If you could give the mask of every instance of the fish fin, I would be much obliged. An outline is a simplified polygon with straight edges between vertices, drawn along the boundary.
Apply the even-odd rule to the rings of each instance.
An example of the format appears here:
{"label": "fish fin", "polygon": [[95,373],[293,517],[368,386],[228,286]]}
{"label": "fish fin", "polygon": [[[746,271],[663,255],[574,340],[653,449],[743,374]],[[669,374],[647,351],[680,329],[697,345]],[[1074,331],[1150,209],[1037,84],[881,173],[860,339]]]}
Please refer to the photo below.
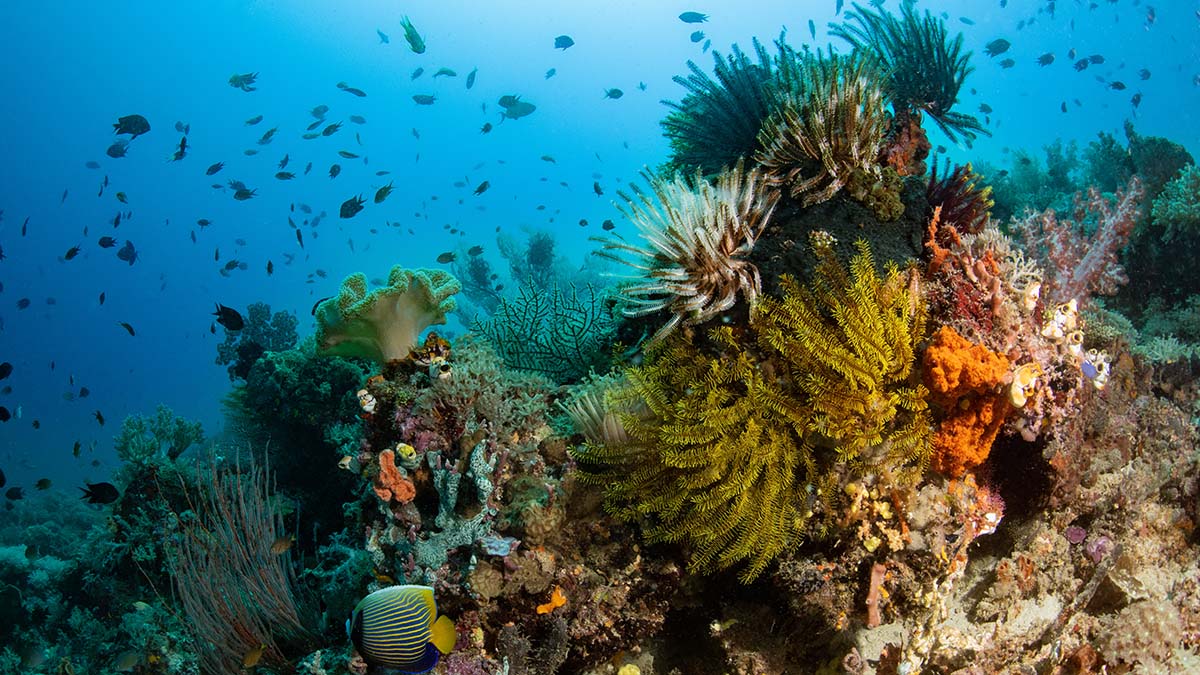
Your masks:
{"label": "fish fin", "polygon": [[392,672],[404,675],[420,675],[431,672],[437,665],[440,658],[440,654],[437,648],[432,644],[427,643],[425,652],[419,661],[398,668],[394,668]]}
{"label": "fish fin", "polygon": [[434,623],[431,630],[430,642],[443,654],[449,654],[452,650],[457,640],[457,635],[455,623],[448,617],[442,614]]}

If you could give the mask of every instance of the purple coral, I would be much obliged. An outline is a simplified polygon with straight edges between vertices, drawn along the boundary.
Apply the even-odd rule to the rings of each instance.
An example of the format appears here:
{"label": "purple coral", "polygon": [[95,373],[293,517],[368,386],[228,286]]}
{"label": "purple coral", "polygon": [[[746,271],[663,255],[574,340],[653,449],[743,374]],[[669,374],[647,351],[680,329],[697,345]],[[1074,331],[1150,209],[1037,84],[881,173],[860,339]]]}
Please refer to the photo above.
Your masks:
{"label": "purple coral", "polygon": [[1090,558],[1097,564],[1112,551],[1115,546],[1114,542],[1107,535],[1101,535],[1091,539],[1085,546],[1085,551]]}

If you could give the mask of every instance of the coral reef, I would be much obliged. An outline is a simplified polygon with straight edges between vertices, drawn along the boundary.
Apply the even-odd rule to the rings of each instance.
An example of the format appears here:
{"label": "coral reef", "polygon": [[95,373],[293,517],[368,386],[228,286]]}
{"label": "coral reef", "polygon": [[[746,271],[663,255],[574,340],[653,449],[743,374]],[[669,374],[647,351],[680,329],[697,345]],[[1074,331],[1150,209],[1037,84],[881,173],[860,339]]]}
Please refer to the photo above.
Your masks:
{"label": "coral reef", "polygon": [[398,265],[391,268],[385,287],[367,292],[367,278],[361,273],[349,276],[342,283],[338,295],[318,304],[315,311],[317,322],[316,342],[324,354],[365,358],[380,364],[406,359],[417,344],[420,335],[428,326],[446,323],[446,315],[456,307],[453,295],[461,289],[459,282],[447,272],[440,270],[406,270]]}
{"label": "coral reef", "polygon": [[745,259],[771,216],[778,195],[767,188],[758,171],[744,171],[741,161],[736,166],[721,173],[711,184],[698,174],[691,183],[678,174],[669,179],[646,176],[652,195],[635,188],[634,196],[620,194],[626,203],[623,212],[637,226],[646,245],[636,246],[616,239],[603,239],[604,250],[598,253],[640,271],[640,279],[619,289],[631,306],[625,309],[626,316],[638,316],[663,312],[670,318],[651,338],[657,342],[679,326],[699,325],[732,308],[740,296],[752,306],[762,286],[757,268]]}
{"label": "coral reef", "polygon": [[174,461],[190,447],[204,443],[204,434],[200,422],[191,422],[179,417],[166,405],[160,404],[152,417],[135,414],[126,417],[114,442],[118,457],[126,464],[143,464],[156,458]]}
{"label": "coral reef", "polygon": [[836,500],[840,480],[850,481],[865,470],[876,470],[895,477],[896,482],[914,481],[929,457],[929,427],[923,387],[905,387],[924,322],[923,310],[900,271],[892,267],[885,278],[878,277],[864,242],[848,271],[834,258],[830,242],[817,237],[815,246],[822,261],[813,289],[802,288],[785,278],[783,299],[763,298],[753,311],[748,332],[723,325],[710,331],[707,343],[681,336],[648,351],[643,365],[627,371],[628,385],[610,396],[629,440],[618,445],[586,445],[575,453],[588,480],[604,485],[607,504],[620,517],[630,520],[652,517],[645,530],[649,541],[684,541],[690,545],[690,567],[698,572],[742,565],[742,581],[752,581],[802,531],[811,514],[824,512],[816,532],[827,528],[835,510],[821,500]]}

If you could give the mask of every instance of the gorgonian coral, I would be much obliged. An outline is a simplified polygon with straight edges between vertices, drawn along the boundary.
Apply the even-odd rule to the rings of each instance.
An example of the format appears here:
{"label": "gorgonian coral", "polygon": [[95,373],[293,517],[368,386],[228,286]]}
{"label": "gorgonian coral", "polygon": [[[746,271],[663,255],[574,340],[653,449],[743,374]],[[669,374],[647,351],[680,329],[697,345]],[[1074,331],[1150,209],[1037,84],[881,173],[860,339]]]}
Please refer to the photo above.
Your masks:
{"label": "gorgonian coral", "polygon": [[970,52],[962,53],[963,37],[961,33],[950,39],[944,22],[926,11],[922,18],[911,3],[902,3],[902,18],[881,9],[877,14],[854,3],[854,12],[847,12],[848,22],[831,26],[830,34],[845,40],[877,61],[881,71],[887,73],[886,93],[893,104],[897,119],[902,121],[914,114],[927,113],[952,141],[961,136],[969,145],[980,133],[990,135],[974,116],[952,111],[965,78],[974,70],[969,64]]}
{"label": "gorgonian coral", "polygon": [[864,187],[881,180],[880,156],[889,122],[877,75],[867,61],[851,56],[832,55],[827,58],[820,53],[815,57],[808,56],[803,63],[803,93],[785,98],[780,111],[767,122],[758,138],[762,148],[756,158],[770,177],[771,183],[789,188],[792,197],[801,199],[805,206],[828,200],[843,188],[854,184]]}
{"label": "gorgonian coral", "polygon": [[736,167],[722,172],[711,184],[698,175],[690,182],[678,174],[669,179],[644,175],[652,190],[649,194],[635,187],[633,195],[619,193],[626,203],[621,212],[637,226],[645,243],[639,246],[612,239],[599,239],[605,248],[597,254],[633,267],[641,273],[637,281],[620,289],[630,304],[626,316],[642,316],[659,312],[670,313],[670,319],[652,338],[660,340],[680,325],[702,324],[734,306],[740,294],[751,305],[760,293],[761,281],[757,268],[746,259],[773,211],[779,195],[768,188],[757,171],[745,171],[740,160]]}

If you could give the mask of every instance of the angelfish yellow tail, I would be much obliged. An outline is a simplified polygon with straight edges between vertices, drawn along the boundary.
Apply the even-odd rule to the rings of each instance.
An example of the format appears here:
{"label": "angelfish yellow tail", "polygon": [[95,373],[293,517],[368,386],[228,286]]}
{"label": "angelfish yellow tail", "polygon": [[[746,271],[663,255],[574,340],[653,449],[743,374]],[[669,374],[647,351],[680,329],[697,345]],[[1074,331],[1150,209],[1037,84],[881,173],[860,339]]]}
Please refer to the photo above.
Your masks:
{"label": "angelfish yellow tail", "polygon": [[449,654],[452,650],[457,639],[456,627],[453,621],[448,616],[442,615],[433,624],[430,640],[442,654]]}

